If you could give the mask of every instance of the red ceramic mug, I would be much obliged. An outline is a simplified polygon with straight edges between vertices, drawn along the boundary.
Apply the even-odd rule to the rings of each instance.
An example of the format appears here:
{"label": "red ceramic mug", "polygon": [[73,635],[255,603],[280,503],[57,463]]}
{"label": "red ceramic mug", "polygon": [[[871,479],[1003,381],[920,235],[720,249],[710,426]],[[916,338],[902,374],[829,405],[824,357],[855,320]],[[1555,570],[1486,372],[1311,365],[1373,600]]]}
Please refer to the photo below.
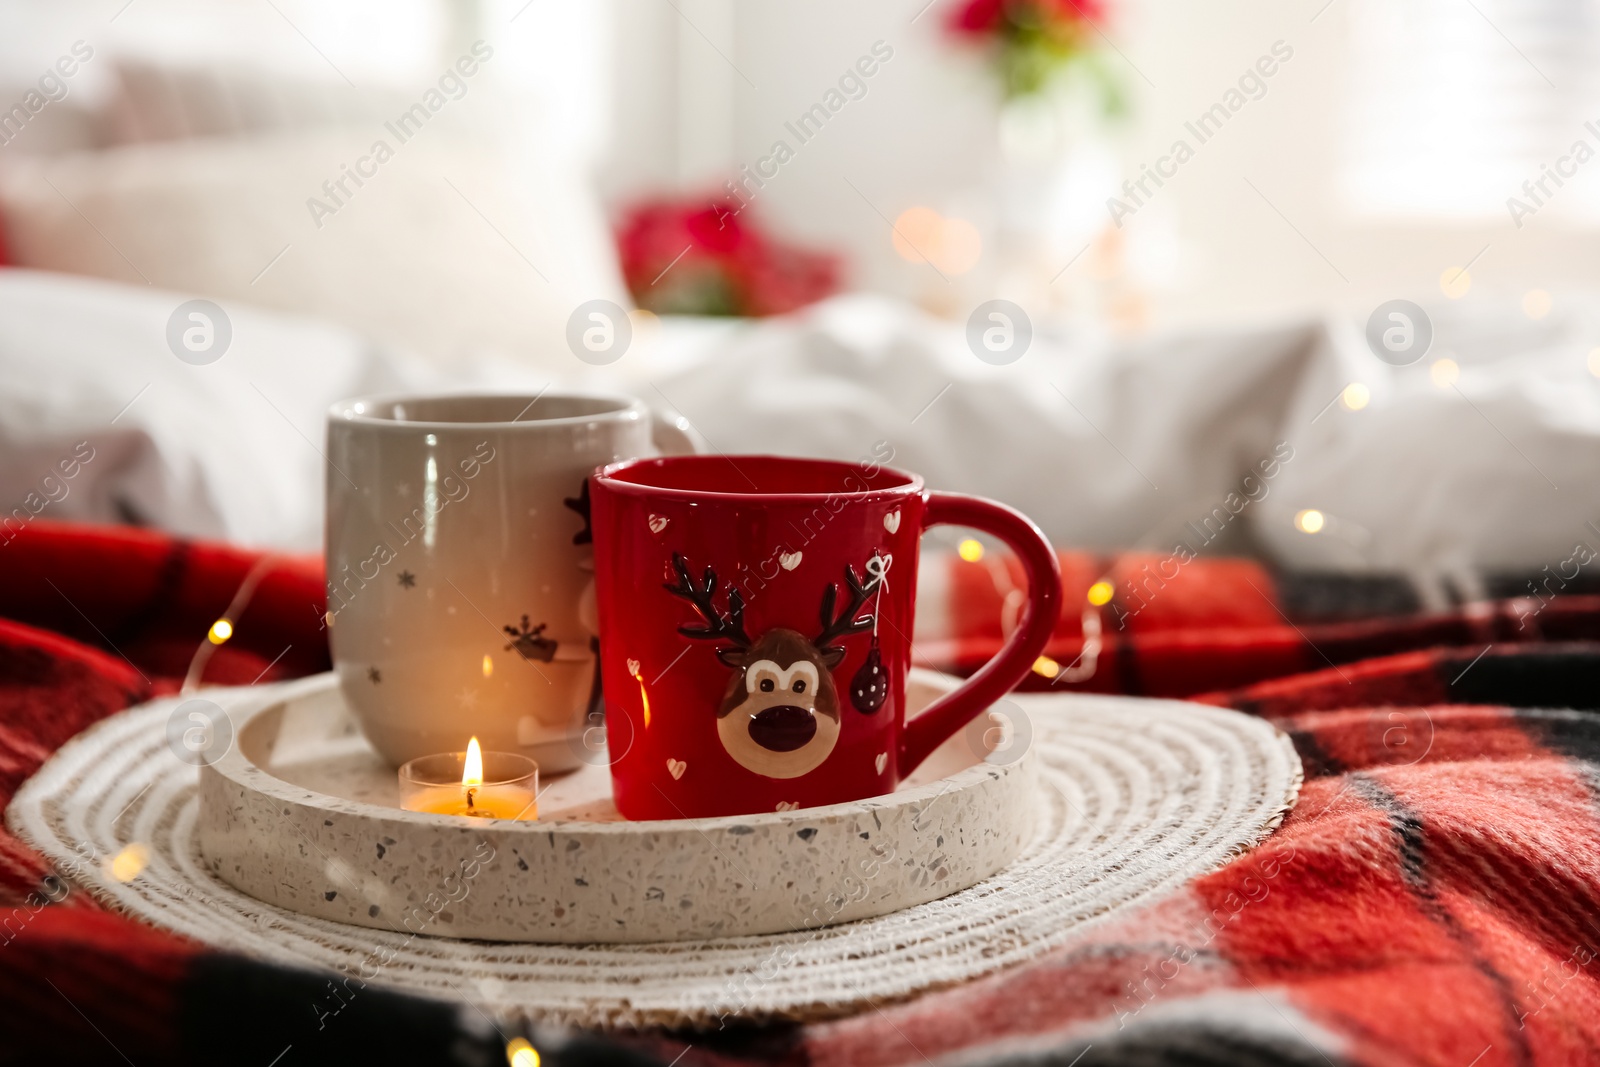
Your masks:
{"label": "red ceramic mug", "polygon": [[[888,793],[941,743],[1020,682],[1043,649],[1060,611],[1060,576],[1056,556],[1036,525],[1011,508],[975,497],[925,491],[920,477],[875,465],[782,457],[701,455],[625,461],[602,468],[590,479],[603,685],[615,804],[628,819],[665,819],[753,813],[827,804]],[[921,534],[939,523],[991,532],[1013,548],[1026,571],[1029,597],[1013,633],[998,655],[961,686],[907,722],[904,705]]]}

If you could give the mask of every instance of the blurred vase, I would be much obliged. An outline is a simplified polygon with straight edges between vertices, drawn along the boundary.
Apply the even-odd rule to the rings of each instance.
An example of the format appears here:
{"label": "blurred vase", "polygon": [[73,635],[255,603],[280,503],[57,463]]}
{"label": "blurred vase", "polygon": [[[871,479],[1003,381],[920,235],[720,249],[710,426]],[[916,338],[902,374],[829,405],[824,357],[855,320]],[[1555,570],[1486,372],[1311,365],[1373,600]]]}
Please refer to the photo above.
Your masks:
{"label": "blurred vase", "polygon": [[1103,112],[1092,95],[1077,91],[1069,80],[1059,80],[1036,93],[1012,98],[1002,105],[997,126],[998,149],[994,185],[996,204],[996,264],[1002,289],[1027,291],[1046,306],[1059,306],[1067,291],[1051,284],[1067,264],[1110,224],[1105,205],[1115,189],[1118,163],[1103,134]]}

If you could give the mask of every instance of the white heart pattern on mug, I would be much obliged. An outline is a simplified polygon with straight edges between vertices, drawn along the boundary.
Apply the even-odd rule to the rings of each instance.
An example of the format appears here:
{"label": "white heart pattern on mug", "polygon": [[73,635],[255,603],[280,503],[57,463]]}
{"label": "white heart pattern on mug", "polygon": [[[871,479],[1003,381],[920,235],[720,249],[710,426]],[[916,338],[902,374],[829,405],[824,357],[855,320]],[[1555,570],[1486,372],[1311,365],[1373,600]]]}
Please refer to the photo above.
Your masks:
{"label": "white heart pattern on mug", "polygon": [[680,760],[669,758],[666,762],[667,769],[674,780],[680,780],[685,772],[687,766],[686,762]]}
{"label": "white heart pattern on mug", "polygon": [[640,671],[640,661],[630,657],[626,662],[627,669],[630,676],[638,679]]}
{"label": "white heart pattern on mug", "polygon": [[785,571],[792,571],[801,563],[803,552],[797,551],[792,553],[785,553],[780,555],[779,560],[780,564]]}
{"label": "white heart pattern on mug", "polygon": [[776,811],[785,812],[797,810],[799,806],[798,802],[786,801],[776,803]]}
{"label": "white heart pattern on mug", "polygon": [[651,514],[648,518],[648,526],[653,534],[659,534],[669,525],[669,521],[668,517]]}
{"label": "white heart pattern on mug", "polygon": [[878,754],[875,760],[875,764],[876,772],[881,775],[884,771],[887,761],[887,752]]}
{"label": "white heart pattern on mug", "polygon": [[900,524],[901,514],[898,509],[885,515],[883,520],[883,524],[887,532],[892,534],[898,531]]}

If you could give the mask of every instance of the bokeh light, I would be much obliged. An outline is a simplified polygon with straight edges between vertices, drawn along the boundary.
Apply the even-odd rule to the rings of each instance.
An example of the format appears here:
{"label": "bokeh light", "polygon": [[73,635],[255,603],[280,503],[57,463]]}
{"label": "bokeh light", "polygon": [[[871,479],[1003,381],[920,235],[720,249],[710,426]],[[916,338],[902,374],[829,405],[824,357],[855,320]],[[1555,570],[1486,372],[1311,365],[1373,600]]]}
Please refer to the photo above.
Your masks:
{"label": "bokeh light", "polygon": [[128,845],[109,861],[108,870],[112,877],[123,883],[131,882],[147,867],[150,857],[150,848],[142,843],[136,842]]}
{"label": "bokeh light", "polygon": [[976,266],[982,255],[982,239],[977,227],[965,219],[944,216],[930,208],[918,205],[907,209],[896,219],[892,233],[892,241],[896,251],[903,259],[915,263],[929,262],[941,274],[952,276],[966,273]]}
{"label": "bokeh light", "polygon": [[981,257],[982,241],[976,226],[966,220],[958,218],[948,218],[943,221],[936,247],[931,253],[935,265],[945,275],[962,275],[974,268]]}
{"label": "bokeh light", "polygon": [[506,1057],[510,1067],[539,1067],[541,1058],[537,1050],[526,1039],[520,1037],[510,1040],[506,1047]]}
{"label": "bokeh light", "polygon": [[1472,276],[1465,268],[1451,267],[1440,273],[1439,284],[1442,292],[1448,299],[1459,299],[1466,295],[1472,284]]}
{"label": "bokeh light", "polygon": [[938,243],[943,225],[943,218],[933,209],[919,205],[906,209],[895,221],[892,233],[893,247],[902,258],[913,263],[928,262],[934,255],[935,247]]}

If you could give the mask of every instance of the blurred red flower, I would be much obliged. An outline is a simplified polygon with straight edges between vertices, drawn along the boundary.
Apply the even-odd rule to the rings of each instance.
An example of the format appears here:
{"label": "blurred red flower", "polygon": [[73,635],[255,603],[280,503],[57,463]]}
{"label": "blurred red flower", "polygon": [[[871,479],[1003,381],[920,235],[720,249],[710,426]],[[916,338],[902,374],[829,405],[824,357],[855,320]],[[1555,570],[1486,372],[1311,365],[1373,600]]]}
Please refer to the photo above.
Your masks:
{"label": "blurred red flower", "polygon": [[981,35],[1003,32],[1009,26],[1035,26],[1054,23],[1081,24],[1099,24],[1105,20],[1106,8],[1104,0],[970,0],[953,11],[948,21],[949,28],[959,33]]}
{"label": "blurred red flower", "polygon": [[[985,45],[991,50],[1008,98],[1037,93],[1069,66],[1082,62],[1093,63],[1097,32],[1108,16],[1108,0],[966,0],[951,11],[945,25],[953,35]],[[1123,107],[1118,90],[1103,73],[1101,90],[1107,110],[1114,113]]]}
{"label": "blurred red flower", "polygon": [[746,316],[783,314],[823,298],[838,290],[840,271],[837,257],[787,245],[764,234],[740,212],[738,203],[725,201],[653,199],[629,210],[617,235],[623,275],[638,306],[659,313]]}

